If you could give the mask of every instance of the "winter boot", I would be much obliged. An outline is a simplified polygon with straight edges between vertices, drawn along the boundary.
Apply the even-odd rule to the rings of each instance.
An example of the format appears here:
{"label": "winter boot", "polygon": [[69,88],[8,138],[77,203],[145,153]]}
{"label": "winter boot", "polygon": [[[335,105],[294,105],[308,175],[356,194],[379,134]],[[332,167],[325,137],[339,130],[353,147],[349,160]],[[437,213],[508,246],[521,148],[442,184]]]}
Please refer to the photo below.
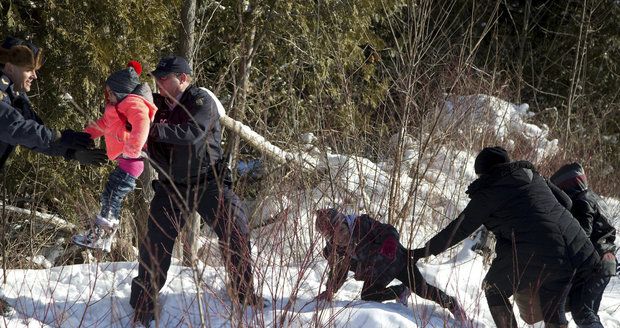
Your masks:
{"label": "winter boot", "polygon": [[71,240],[77,245],[91,249],[100,250],[107,252],[111,252],[111,247],[118,229],[119,221],[118,219],[107,219],[97,215],[89,230],[82,234],[74,235]]}
{"label": "winter boot", "polygon": [[408,306],[408,299],[411,293],[411,290],[407,287],[405,287],[401,293],[400,293],[396,299],[396,301],[406,307]]}
{"label": "winter boot", "polygon": [[489,308],[497,328],[516,328],[517,326],[516,320],[513,313],[512,309],[507,307],[503,305],[493,306]]}
{"label": "winter boot", "polygon": [[147,312],[137,311],[134,313],[133,322],[133,328],[154,328],[156,325],[155,318],[152,312]]}

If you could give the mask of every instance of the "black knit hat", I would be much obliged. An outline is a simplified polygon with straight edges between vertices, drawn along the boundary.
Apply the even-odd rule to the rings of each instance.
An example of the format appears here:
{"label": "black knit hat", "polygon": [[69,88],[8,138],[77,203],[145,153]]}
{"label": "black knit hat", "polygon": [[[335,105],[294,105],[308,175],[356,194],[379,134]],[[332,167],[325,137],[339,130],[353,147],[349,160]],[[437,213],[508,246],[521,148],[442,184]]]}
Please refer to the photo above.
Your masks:
{"label": "black knit hat", "polygon": [[114,92],[118,100],[122,100],[136,88],[140,83],[138,75],[133,67],[130,67],[117,71],[111,74],[106,81],[106,85]]}
{"label": "black knit hat", "polygon": [[476,174],[488,174],[493,167],[499,164],[509,163],[510,159],[508,154],[506,150],[501,147],[487,147],[482,150],[477,156],[475,160],[474,167]]}

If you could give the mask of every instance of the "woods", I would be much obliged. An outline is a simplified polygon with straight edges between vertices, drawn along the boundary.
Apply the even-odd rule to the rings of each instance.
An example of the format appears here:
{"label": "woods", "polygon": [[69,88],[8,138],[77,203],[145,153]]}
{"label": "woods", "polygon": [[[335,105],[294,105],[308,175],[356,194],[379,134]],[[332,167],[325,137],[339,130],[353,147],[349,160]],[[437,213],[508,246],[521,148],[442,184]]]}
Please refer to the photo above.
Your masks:
{"label": "woods", "polygon": [[[440,2],[416,0],[286,2],[282,1],[231,1],[209,2],[142,0],[77,2],[52,0],[31,1],[9,0],[0,5],[1,34],[29,38],[43,48],[46,60],[30,98],[47,124],[80,130],[101,111],[103,79],[132,58],[144,62],[146,72],[153,70],[159,57],[177,51],[191,54],[197,84],[209,88],[221,99],[228,116],[248,126],[274,144],[288,150],[302,144],[296,138],[303,132],[314,132],[321,146],[378,159],[387,152],[387,143],[392,134],[411,135],[421,143],[422,151],[432,157],[442,143],[453,142],[460,122],[453,122],[450,128],[439,132],[437,110],[449,97],[482,93],[519,103],[525,101],[536,114],[533,121],[549,125],[552,136],[561,140],[564,152],[559,159],[583,159],[602,193],[617,194],[616,186],[605,181],[617,180],[619,120],[620,9],[617,1],[499,1],[489,4],[463,0]],[[22,149],[10,160],[5,183],[17,199],[27,199],[31,204],[77,221],[89,216],[97,206],[97,192],[110,167],[99,169],[83,168]],[[261,153],[228,130],[223,141],[231,158],[261,158]],[[256,187],[239,182],[235,188],[249,195],[271,187],[268,177]],[[460,141],[474,150],[495,140],[490,136],[483,135]],[[138,195],[131,206],[132,213],[144,206],[144,195]],[[514,152],[528,157],[530,149],[517,144]],[[273,174],[287,174],[274,163],[270,163]]]}

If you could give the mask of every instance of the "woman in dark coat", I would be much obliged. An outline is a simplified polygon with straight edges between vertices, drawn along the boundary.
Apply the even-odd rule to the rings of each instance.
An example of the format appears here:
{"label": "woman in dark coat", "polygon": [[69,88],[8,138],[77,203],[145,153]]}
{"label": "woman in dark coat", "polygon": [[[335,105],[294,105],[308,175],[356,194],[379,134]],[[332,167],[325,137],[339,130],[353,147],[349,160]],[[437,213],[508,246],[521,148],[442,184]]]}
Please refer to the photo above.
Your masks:
{"label": "woman in dark coat", "polygon": [[518,291],[528,288],[538,291],[546,327],[567,327],[563,304],[571,284],[587,279],[600,264],[600,259],[592,244],[570,212],[560,203],[543,177],[537,173],[533,165],[526,161],[510,162],[507,152],[502,147],[484,148],[475,160],[475,170],[480,177],[470,185],[467,192],[471,200],[461,214],[445,228],[427,242],[425,247],[413,251],[414,257],[419,258],[430,254],[437,255],[461,241],[483,225],[496,236],[496,256],[484,280],[483,286],[489,307],[497,327],[516,327],[516,321],[508,298]]}

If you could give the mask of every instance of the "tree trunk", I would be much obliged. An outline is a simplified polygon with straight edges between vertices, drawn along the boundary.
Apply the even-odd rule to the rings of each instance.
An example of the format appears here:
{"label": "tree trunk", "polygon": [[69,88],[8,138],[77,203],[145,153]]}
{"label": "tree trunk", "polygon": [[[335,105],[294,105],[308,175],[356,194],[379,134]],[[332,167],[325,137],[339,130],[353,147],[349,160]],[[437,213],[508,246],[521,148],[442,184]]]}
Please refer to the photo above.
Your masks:
{"label": "tree trunk", "polygon": [[[179,27],[179,41],[178,54],[186,58],[193,71],[195,40],[195,26],[196,0],[184,0],[181,12],[181,24]],[[187,266],[191,266],[195,260],[197,248],[197,238],[200,232],[199,215],[194,211],[189,215],[188,220],[183,230],[177,238],[178,254],[182,259],[183,264]],[[190,243],[189,247],[184,247],[183,242],[185,240]]]}
{"label": "tree trunk", "polygon": [[182,56],[188,60],[189,64],[193,69],[195,40],[195,32],[194,34],[195,26],[196,0],[184,0],[181,12],[181,22],[178,35],[180,41],[177,50],[178,54]]}
{"label": "tree trunk", "polygon": [[[255,44],[256,28],[254,25],[250,31],[249,35],[245,41],[242,48],[243,54],[239,69],[239,82],[234,93],[236,96],[233,100],[233,108],[231,114],[234,117],[239,121],[243,121],[245,114],[245,109],[247,101],[247,96],[249,85],[249,80],[252,63],[255,51]],[[235,134],[230,136],[225,154],[229,156],[229,166],[234,174],[235,171],[236,161],[239,147],[240,139],[238,135]],[[244,23],[240,17],[240,24]]]}

